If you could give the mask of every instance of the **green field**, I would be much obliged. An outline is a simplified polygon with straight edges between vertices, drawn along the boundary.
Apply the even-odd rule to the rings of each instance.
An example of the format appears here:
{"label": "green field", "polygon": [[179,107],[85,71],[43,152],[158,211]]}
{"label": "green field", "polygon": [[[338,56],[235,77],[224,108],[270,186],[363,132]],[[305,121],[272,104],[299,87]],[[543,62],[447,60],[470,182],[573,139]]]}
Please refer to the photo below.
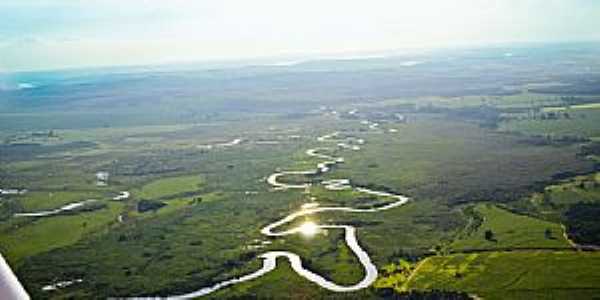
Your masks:
{"label": "green field", "polygon": [[431,257],[424,261],[408,285],[412,289],[421,290],[436,289],[465,291],[486,299],[563,299],[567,297],[575,299],[590,299],[600,294],[600,254],[596,253],[576,252],[569,251],[563,252],[541,251],[517,251],[513,252],[498,252],[463,254],[455,254],[448,256]]}
{"label": "green field", "polygon": [[60,191],[38,192],[27,193],[17,199],[22,206],[24,211],[28,212],[54,209],[69,203],[83,201],[89,199],[101,199],[105,197],[100,191],[84,191],[70,192]]}
{"label": "green field", "polygon": [[138,190],[133,193],[139,198],[156,199],[171,195],[182,194],[197,191],[201,188],[202,180],[199,175],[193,175],[189,176],[182,176],[157,180],[143,186]]}
{"label": "green field", "polygon": [[[363,78],[359,73],[345,73],[346,64],[325,75],[310,63],[291,73],[279,68],[248,67],[242,71],[222,70],[186,74],[181,84],[177,72],[132,79],[133,89],[116,78],[96,90],[86,85],[64,86],[46,96],[33,93],[26,98],[16,92],[1,103],[0,124],[0,188],[28,189],[24,195],[0,195],[0,250],[34,299],[103,299],[113,297],[153,297],[183,294],[257,271],[262,263],[260,255],[270,251],[290,251],[300,256],[305,267],[340,285],[352,285],[364,278],[363,268],[346,243],[341,229],[327,229],[316,235],[265,236],[260,232],[263,227],[298,211],[306,204],[322,207],[377,208],[397,198],[371,195],[353,189],[332,192],[321,183],[326,180],[348,179],[352,186],[409,196],[407,204],[380,212],[326,211],[305,216],[277,229],[286,230],[307,222],[355,226],[359,243],[380,273],[373,286],[351,293],[333,293],[298,276],[285,260],[263,277],[220,290],[206,298],[221,299],[387,299],[406,294],[434,297],[447,292],[461,300],[464,292],[486,299],[565,299],[588,299],[600,294],[600,254],[595,248],[600,230],[595,212],[600,210],[599,144],[593,140],[600,138],[600,98],[594,94],[564,94],[543,89],[576,88],[571,78],[555,78],[537,69],[521,69],[503,60],[492,63],[493,71],[482,71],[475,62],[439,67],[435,62],[396,69],[370,61],[379,68]],[[322,154],[345,158],[324,174],[280,176],[280,182],[313,184],[308,189],[278,190],[266,181],[275,172],[313,170],[324,160],[305,154],[314,147]],[[50,210],[85,199],[97,199],[100,207],[38,218],[20,217],[15,213]],[[81,278],[76,284],[50,292],[42,290],[45,285]],[[395,85],[392,79],[406,76],[423,84]],[[97,186],[96,172],[111,173],[106,186]],[[577,238],[589,245],[589,252],[577,252]],[[510,73],[505,84],[497,84],[494,74]],[[121,191],[131,191],[129,199],[110,200]],[[338,131],[339,135],[320,142],[318,137]],[[29,109],[20,106],[25,99],[39,106]],[[458,74],[456,78],[439,77],[441,73]],[[350,150],[345,144],[359,145],[361,150]],[[188,94],[179,84],[195,87]],[[359,90],[340,90],[344,83]],[[582,84],[585,89],[595,88],[591,83]],[[397,88],[402,94],[388,92]],[[237,138],[241,143],[227,144]]]}
{"label": "green field", "polygon": [[21,263],[23,259],[58,248],[65,247],[73,244],[82,239],[87,238],[91,235],[105,229],[109,224],[117,222],[117,217],[123,206],[121,203],[109,203],[107,208],[87,213],[81,213],[74,215],[70,215],[46,217],[35,220],[27,220],[32,223],[28,223],[20,226],[15,229],[8,231],[8,228],[3,228],[3,233],[0,237],[0,248],[5,256],[10,260],[17,263]]}
{"label": "green field", "polygon": [[[563,230],[559,224],[541,220],[523,215],[519,215],[493,205],[487,204],[480,204],[474,207],[473,212],[481,223],[476,227],[463,233],[463,236],[449,245],[450,249],[454,251],[474,250],[503,249],[536,248],[570,248],[569,244],[563,235]],[[485,238],[485,232],[489,230],[493,233],[493,237],[489,240]],[[473,218],[470,222],[476,222]]]}

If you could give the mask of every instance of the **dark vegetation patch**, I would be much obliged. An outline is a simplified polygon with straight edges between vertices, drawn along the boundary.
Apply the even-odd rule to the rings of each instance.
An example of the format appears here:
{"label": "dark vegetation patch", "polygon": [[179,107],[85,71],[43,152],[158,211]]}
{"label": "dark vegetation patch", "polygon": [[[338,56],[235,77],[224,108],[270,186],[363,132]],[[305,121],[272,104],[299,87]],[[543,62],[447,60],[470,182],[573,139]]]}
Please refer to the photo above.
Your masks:
{"label": "dark vegetation patch", "polygon": [[550,185],[550,183],[557,183],[561,181],[565,180],[581,175],[585,175],[591,173],[591,171],[589,172],[582,172],[564,171],[566,172],[561,172],[555,173],[552,177],[552,181],[546,185]]}
{"label": "dark vegetation patch", "polygon": [[600,245],[600,223],[599,219],[600,213],[600,204],[596,203],[577,203],[572,205],[565,214],[567,231],[569,236],[578,244],[587,245]]}
{"label": "dark vegetation patch", "polygon": [[190,169],[190,161],[198,158],[195,156],[202,156],[202,154],[197,151],[183,150],[167,150],[159,152],[141,154],[137,156],[131,156],[120,160],[116,163],[112,163],[109,165],[103,167],[108,170],[109,170],[111,174],[123,176],[138,176],[157,175],[180,172]]}
{"label": "dark vegetation patch", "polygon": [[0,221],[5,221],[12,217],[12,215],[16,212],[18,212],[23,211],[23,207],[20,202],[15,200],[16,199],[11,199],[7,197],[2,197],[4,198],[0,198]]}
{"label": "dark vegetation patch", "polygon": [[388,260],[391,262],[401,260],[399,259],[405,260],[412,263],[416,263],[421,260],[427,257],[435,254],[435,251],[432,251],[432,249],[416,248],[407,248],[401,247],[394,251],[390,256]]}
{"label": "dark vegetation patch", "polygon": [[[432,178],[437,178],[421,186],[415,188],[416,196],[423,197],[437,196],[446,199],[451,203],[459,204],[482,200],[493,202],[507,202],[520,199],[534,192],[542,191],[546,186],[564,179],[593,172],[596,167],[594,162],[577,157],[575,146],[564,145],[557,147],[553,145],[534,145],[528,142],[523,145],[523,139],[508,136],[494,141],[488,137],[473,145],[467,140],[465,153],[459,156],[436,169],[437,174],[432,174]],[[468,149],[475,146],[479,149]],[[438,154],[443,157],[445,153]]]}
{"label": "dark vegetation patch", "polygon": [[[520,162],[532,169],[526,169],[519,166],[519,162],[507,162],[507,166],[497,168],[500,170],[504,169],[507,173],[502,174],[503,171],[493,174],[487,174],[479,178],[475,178],[470,182],[464,182],[469,187],[465,189],[456,188],[456,193],[449,194],[447,198],[451,203],[459,204],[482,200],[491,202],[504,203],[518,200],[535,192],[540,192],[547,186],[558,182],[563,179],[570,178],[575,176],[589,174],[595,171],[595,165],[590,162],[577,162],[572,159],[570,166],[563,164],[562,169],[570,169],[574,171],[560,171],[546,175],[549,177],[537,177],[541,175],[535,171],[536,167],[539,170],[544,168],[544,163],[551,163],[539,161],[540,165],[535,166],[536,162]],[[479,187],[473,186],[476,182],[481,185]],[[519,170],[509,170],[515,168]],[[554,168],[558,170],[562,168]]]}
{"label": "dark vegetation patch", "polygon": [[[142,295],[150,296],[179,294],[195,290],[200,286],[209,286],[229,276],[221,273],[247,266],[254,256],[237,250],[215,251],[219,249],[235,249],[238,241],[232,234],[226,232],[217,236],[212,232],[210,237],[198,230],[198,226],[184,225],[189,222],[197,223],[184,214],[180,214],[173,218],[162,218],[139,222],[133,226],[122,227],[111,231],[103,236],[98,236],[82,241],[68,249],[58,249],[26,260],[23,268],[18,269],[19,276],[31,292],[33,297],[44,298],[48,295],[41,291],[41,286],[58,278],[82,278],[83,282],[78,287],[78,293],[84,293],[89,298],[102,298],[120,296]],[[173,284],[170,276],[183,276],[187,279]],[[196,241],[195,246],[185,245],[189,238]],[[57,294],[69,295],[69,290],[65,289]],[[53,265],[52,272],[47,268]],[[203,247],[199,252],[198,247]]]}
{"label": "dark vegetation patch", "polygon": [[581,156],[587,156],[591,155],[600,156],[600,142],[596,141],[595,141],[584,145],[582,145],[578,154]]}
{"label": "dark vegetation patch", "polygon": [[541,146],[565,146],[583,143],[591,141],[589,138],[581,136],[567,135],[552,135],[548,134],[542,135],[538,134],[526,135],[518,133],[513,133],[519,137],[518,142],[521,143],[534,145]]}
{"label": "dark vegetation patch", "polygon": [[561,96],[560,99],[563,102],[567,105],[570,106],[586,104],[600,103],[600,97],[588,97],[568,96]]}
{"label": "dark vegetation patch", "polygon": [[483,224],[484,220],[481,214],[477,213],[475,210],[476,205],[469,205],[462,210],[465,215],[469,220],[468,226],[466,226],[464,232],[462,232],[466,235],[470,235],[474,232]]}
{"label": "dark vegetation patch", "polygon": [[447,114],[451,117],[458,119],[476,121],[481,127],[494,129],[498,127],[498,123],[502,120],[501,115],[501,110],[493,106],[487,105],[482,105],[475,107],[468,107],[452,109],[447,109]]}
{"label": "dark vegetation patch", "polygon": [[162,202],[159,201],[142,199],[143,200],[138,201],[137,206],[137,211],[142,213],[145,212],[151,211],[155,211],[165,206],[166,206],[166,204]]}
{"label": "dark vegetation patch", "polygon": [[350,225],[356,227],[366,227],[371,226],[378,225],[382,223],[381,221],[373,221],[355,220],[351,220],[349,221],[344,223],[344,225]]}
{"label": "dark vegetation patch", "polygon": [[463,222],[460,218],[456,218],[456,212],[450,211],[439,211],[435,215],[429,214],[424,214],[416,215],[412,218],[414,223],[420,225],[426,225],[430,226],[435,230],[446,231],[452,228],[458,228],[462,226]]}
{"label": "dark vegetation patch", "polygon": [[78,141],[55,145],[44,145],[36,143],[24,143],[0,144],[0,162],[10,162],[35,159],[38,155],[47,155],[61,152],[82,150],[88,148],[93,148],[97,146],[97,143],[86,141]]}
{"label": "dark vegetation patch", "polygon": [[406,300],[469,300],[474,298],[469,296],[467,292],[447,291],[440,290],[422,291],[411,291],[398,293],[392,288],[382,288],[377,290],[377,295],[383,299]]}
{"label": "dark vegetation patch", "polygon": [[564,79],[565,85],[559,85],[553,86],[534,88],[530,89],[531,92],[540,93],[554,94],[571,95],[596,95],[600,94],[600,77],[596,76],[592,77],[591,75],[587,74],[582,74],[578,76],[572,76]]}

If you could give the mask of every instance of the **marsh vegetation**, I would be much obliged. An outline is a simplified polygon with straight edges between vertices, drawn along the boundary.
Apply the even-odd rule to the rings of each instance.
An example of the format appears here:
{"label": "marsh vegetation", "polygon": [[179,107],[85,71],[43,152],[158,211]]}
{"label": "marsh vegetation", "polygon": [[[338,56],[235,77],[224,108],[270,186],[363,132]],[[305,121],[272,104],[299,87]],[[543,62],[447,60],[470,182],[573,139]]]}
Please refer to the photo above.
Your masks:
{"label": "marsh vegetation", "polygon": [[[409,59],[427,62],[409,66],[400,64],[410,58],[379,58],[345,61],[328,60],[283,67],[252,66],[219,70],[169,71],[144,74],[81,73],[71,82],[56,74],[57,82],[21,91],[0,91],[0,189],[26,191],[0,195],[0,250],[34,299],[92,298],[181,295],[255,272],[263,266],[262,254],[274,251],[297,254],[303,267],[331,282],[348,286],[361,281],[365,271],[342,230],[327,229],[327,234],[268,236],[260,230],[309,204],[310,209],[335,206],[374,211],[396,201],[388,195],[363,192],[369,190],[411,197],[407,204],[375,213],[352,213],[335,209],[299,217],[280,229],[284,231],[306,222],[351,226],[360,245],[380,275],[373,285],[341,294],[322,288],[297,274],[287,260],[277,260],[277,268],[259,277],[215,291],[209,298],[263,298],[278,294],[296,298],[328,298],[372,299],[398,297],[421,299],[443,295],[456,300],[472,295],[498,300],[506,293],[512,297],[587,298],[600,292],[599,243],[600,168],[598,145],[600,137],[600,95],[592,86],[600,80],[597,72],[584,72],[567,61],[575,60],[595,71],[600,67],[594,57],[554,45],[556,50],[510,58],[502,56],[509,49],[484,49],[425,54]],[[94,198],[95,205],[40,218],[21,214],[48,211]],[[292,170],[317,170],[308,174],[286,174],[276,179],[278,183],[308,186],[275,190],[268,180],[270,174]],[[324,171],[317,164],[344,157]],[[103,185],[97,185],[97,173],[109,173]],[[597,54],[597,47],[580,46],[586,54]],[[73,281],[68,285],[48,291],[43,287]],[[326,183],[342,184],[334,189]],[[128,197],[116,198],[127,190]]]}

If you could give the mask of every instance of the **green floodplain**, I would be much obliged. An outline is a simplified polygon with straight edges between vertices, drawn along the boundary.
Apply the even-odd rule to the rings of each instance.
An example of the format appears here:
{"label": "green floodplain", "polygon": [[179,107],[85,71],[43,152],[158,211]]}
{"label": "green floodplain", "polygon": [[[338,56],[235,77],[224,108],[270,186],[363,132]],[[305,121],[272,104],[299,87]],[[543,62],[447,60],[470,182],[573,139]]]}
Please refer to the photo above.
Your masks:
{"label": "green floodplain", "polygon": [[[343,231],[333,229],[308,237],[296,234],[279,237],[262,236],[261,229],[312,202],[324,206],[369,207],[390,203],[390,199],[349,190],[332,191],[318,184],[324,180],[346,178],[355,186],[410,196],[408,204],[376,213],[358,214],[334,211],[311,215],[296,221],[333,224],[349,224],[356,228],[358,241],[376,266],[380,276],[368,288],[342,294],[319,287],[295,273],[287,260],[279,259],[277,268],[261,277],[218,290],[206,298],[381,299],[389,298],[426,299],[591,299],[600,295],[600,79],[593,71],[583,75],[562,65],[561,60],[578,60],[596,70],[600,67],[590,56],[553,46],[546,52],[527,51],[518,64],[501,57],[502,49],[483,49],[478,54],[452,53],[459,58],[451,63],[433,55],[429,63],[407,68],[392,58],[338,62],[314,62],[281,69],[253,67],[222,71],[166,72],[143,79],[121,75],[88,75],[76,84],[4,93],[0,100],[0,188],[23,191],[0,196],[0,249],[33,299],[58,299],[180,295],[258,270],[263,265],[259,255],[269,251],[289,251],[301,256],[304,267],[340,285],[351,285],[363,279],[364,269],[344,240]],[[330,148],[321,152],[345,159],[324,174],[283,176],[280,181],[290,184],[314,183],[307,189],[275,190],[266,177],[278,171],[314,169],[323,159],[305,154],[307,149],[322,147]],[[25,213],[52,211],[87,199],[86,205],[42,217],[20,216]],[[335,145],[341,141],[361,139],[360,151]],[[337,131],[337,138],[321,143],[316,138]],[[494,72],[503,79],[494,81],[487,75]],[[61,282],[70,282],[61,287],[49,288]],[[553,63],[540,65],[549,58]]]}

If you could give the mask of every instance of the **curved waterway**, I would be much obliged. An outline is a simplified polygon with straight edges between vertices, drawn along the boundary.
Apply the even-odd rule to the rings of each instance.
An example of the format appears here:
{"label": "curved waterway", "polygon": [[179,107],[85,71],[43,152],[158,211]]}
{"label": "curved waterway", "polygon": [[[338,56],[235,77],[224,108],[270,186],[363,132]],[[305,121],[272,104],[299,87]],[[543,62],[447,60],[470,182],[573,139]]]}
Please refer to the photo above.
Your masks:
{"label": "curved waterway", "polygon": [[34,212],[15,213],[14,216],[17,217],[43,217],[50,216],[77,209],[82,207],[90,203],[97,201],[93,199],[89,199],[84,201],[71,203],[63,206],[59,208],[53,210]]}
{"label": "curved waterway", "polygon": [[[337,284],[305,268],[302,264],[302,260],[296,253],[285,251],[270,251],[258,256],[264,261],[261,269],[246,275],[221,282],[209,287],[205,287],[187,294],[168,297],[174,299],[187,299],[206,295],[228,286],[256,279],[275,269],[277,265],[277,258],[281,257],[287,259],[296,273],[323,288],[336,292],[349,292],[363,289],[371,285],[377,278],[378,272],[369,255],[359,244],[356,234],[356,228],[350,225],[328,224],[320,225],[312,224],[311,229],[316,232],[329,229],[338,230],[344,230],[346,244],[357,257],[364,269],[364,276],[362,280],[352,285],[345,286]],[[330,190],[354,189],[359,192],[391,198],[395,200],[383,206],[368,208],[334,207],[319,207],[315,205],[304,205],[300,210],[266,226],[261,229],[261,234],[271,237],[278,237],[302,233],[304,229],[302,225],[287,230],[277,231],[277,228],[292,222],[296,219],[305,216],[324,212],[373,213],[398,207],[408,202],[409,198],[403,195],[351,186],[349,179],[333,179],[320,182],[324,187]],[[274,173],[267,178],[267,182],[276,189],[308,188],[311,184],[287,184],[277,181],[278,177],[286,175],[311,175],[328,172],[332,165],[344,162],[344,157],[335,157],[319,152],[329,150],[328,148],[314,148],[306,151],[307,155],[320,158],[326,160],[317,164],[317,169],[302,171],[285,171]],[[340,134],[336,132],[316,138],[321,142],[326,142]]]}
{"label": "curved waterway", "polygon": [[[329,148],[311,148],[305,152],[308,156],[320,158],[325,160],[317,164],[316,169],[297,171],[282,171],[271,174],[267,179],[267,183],[274,187],[275,190],[296,189],[305,189],[311,186],[311,183],[295,184],[290,184],[279,182],[278,178],[282,176],[291,175],[313,175],[325,173],[331,170],[331,166],[345,162],[343,157],[335,157],[321,153],[318,151],[329,150]],[[329,139],[338,135],[337,131],[336,133],[325,135],[318,138],[317,140],[323,142],[327,141]]]}

